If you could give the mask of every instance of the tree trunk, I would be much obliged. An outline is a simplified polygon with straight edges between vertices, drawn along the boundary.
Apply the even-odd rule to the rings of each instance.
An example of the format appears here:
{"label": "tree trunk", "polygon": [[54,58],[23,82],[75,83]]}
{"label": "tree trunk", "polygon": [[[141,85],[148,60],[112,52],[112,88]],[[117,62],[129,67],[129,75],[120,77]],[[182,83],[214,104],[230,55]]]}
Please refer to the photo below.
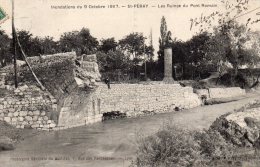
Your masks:
{"label": "tree trunk", "polygon": [[185,77],[185,62],[182,62],[182,79],[186,78]]}

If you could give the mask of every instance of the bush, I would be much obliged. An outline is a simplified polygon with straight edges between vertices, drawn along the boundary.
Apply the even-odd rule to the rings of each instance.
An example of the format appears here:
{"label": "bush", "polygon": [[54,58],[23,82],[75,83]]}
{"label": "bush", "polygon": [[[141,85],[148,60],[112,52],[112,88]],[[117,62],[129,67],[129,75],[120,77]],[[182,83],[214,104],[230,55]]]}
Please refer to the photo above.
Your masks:
{"label": "bush", "polygon": [[234,153],[232,152],[233,148],[231,144],[227,143],[226,141],[221,135],[218,131],[209,129],[211,130],[205,130],[201,132],[196,132],[194,136],[195,136],[195,142],[196,140],[199,144],[200,146],[200,150],[202,157],[208,159],[225,157],[229,157]]}
{"label": "bush", "polygon": [[233,154],[234,147],[230,146],[230,144],[226,142],[219,132],[212,130],[205,130],[201,132],[192,132],[178,128],[174,126],[167,126],[155,134],[144,138],[138,138],[137,158],[132,162],[132,166],[139,167],[158,167],[156,166],[165,167],[172,166],[177,167],[206,166],[210,164],[212,160],[222,158],[231,157]]}
{"label": "bush", "polygon": [[199,145],[194,139],[194,133],[181,129],[174,127],[168,126],[154,135],[144,138],[138,140],[138,144],[137,159],[133,162],[134,166],[142,167],[149,166],[153,167],[162,166],[170,166],[181,167],[192,166],[197,159],[198,159],[200,155],[200,151]]}
{"label": "bush", "polygon": [[21,135],[19,134],[21,134],[21,130],[14,127],[3,121],[0,121],[0,137],[3,136],[5,136],[13,140],[14,141],[18,141],[22,139]]}
{"label": "bush", "polygon": [[231,72],[227,73],[220,77],[220,84],[228,87],[233,86],[235,86],[240,87],[246,89],[244,88],[249,88],[250,86],[250,85],[247,80],[245,75],[243,73],[239,72],[237,76],[233,76],[232,70]]}

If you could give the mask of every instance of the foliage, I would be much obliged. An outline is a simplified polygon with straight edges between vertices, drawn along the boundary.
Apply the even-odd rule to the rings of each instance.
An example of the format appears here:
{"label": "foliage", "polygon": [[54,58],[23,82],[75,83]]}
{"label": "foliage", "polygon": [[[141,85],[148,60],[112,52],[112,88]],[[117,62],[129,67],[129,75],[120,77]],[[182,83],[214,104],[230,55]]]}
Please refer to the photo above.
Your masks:
{"label": "foliage", "polygon": [[[53,54],[58,52],[59,51],[58,47],[57,42],[55,42],[53,38],[48,36],[43,38],[37,37],[33,37],[33,35],[28,31],[27,31],[22,30],[17,32],[17,36],[20,43],[24,52],[28,57],[35,56],[39,56],[45,54]],[[18,52],[18,59],[24,60],[23,59],[23,58],[20,48],[17,47]]]}
{"label": "foliage", "polygon": [[206,158],[212,158],[229,157],[233,155],[232,150],[233,148],[231,144],[226,142],[226,141],[221,135],[218,131],[213,130],[209,129],[211,130],[205,130],[201,132],[196,132],[195,135],[195,140],[199,142],[201,154],[202,155]]}
{"label": "foliage", "polygon": [[139,58],[141,55],[146,54],[151,54],[153,52],[153,48],[146,45],[145,42],[146,37],[143,36],[143,34],[135,32],[133,33],[131,33],[124,38],[120,40],[119,41],[119,45],[121,49],[127,53],[132,55],[134,59],[135,58]]}
{"label": "foliage", "polygon": [[4,121],[0,121],[0,136],[6,136],[11,139],[15,141],[18,141],[22,140],[21,131],[22,133],[22,131],[12,126]]}
{"label": "foliage", "polygon": [[231,64],[235,70],[235,75],[237,75],[237,71],[239,67],[239,66],[246,65],[250,66],[255,65],[255,63],[259,61],[259,57],[256,52],[255,50],[246,48],[245,43],[250,40],[249,36],[248,31],[245,25],[239,24],[237,22],[233,21],[228,21],[230,22],[225,23],[219,27],[215,28],[214,34],[211,38],[211,40],[207,45],[208,59],[211,59],[213,63],[217,64],[219,67],[223,66],[223,62],[227,62],[231,63]]}
{"label": "foliage", "polygon": [[160,46],[159,47],[163,48],[169,46],[171,38],[171,32],[167,30],[167,25],[165,17],[163,16],[161,20],[160,32],[159,43]]}
{"label": "foliage", "polygon": [[41,47],[41,54],[53,54],[59,52],[59,49],[58,42],[55,42],[53,38],[54,37],[52,37],[47,36],[47,37],[42,38],[44,39],[40,39]]}
{"label": "foliage", "polygon": [[[201,15],[200,18],[191,18],[191,29],[198,27],[199,31],[198,35],[203,34],[203,32],[208,32],[209,39],[204,42],[202,40],[202,46],[203,53],[198,54],[205,58],[198,58],[200,65],[196,67],[198,67],[200,72],[203,69],[211,68],[216,69],[213,71],[218,71],[220,76],[225,73],[228,68],[229,64],[234,68],[234,75],[238,75],[238,68],[242,66],[250,67],[256,65],[256,63],[260,61],[258,56],[259,50],[258,43],[256,37],[257,32],[252,32],[249,26],[258,22],[252,18],[247,18],[247,22],[243,24],[238,24],[235,19],[239,18],[244,13],[248,12],[249,2],[251,0],[241,0],[237,1],[229,0],[220,1],[226,9],[222,11],[214,11],[208,16]],[[196,64],[196,62],[186,60],[186,62],[192,63]],[[250,40],[254,37],[254,41]],[[249,44],[252,47],[248,47]]]}
{"label": "foliage", "polygon": [[240,87],[246,89],[244,88],[249,88],[250,86],[250,85],[247,80],[245,75],[243,73],[239,72],[238,73],[235,77],[233,71],[235,70],[230,70],[229,72],[222,75],[219,79],[219,84],[226,86],[235,86]]}
{"label": "foliage", "polygon": [[117,46],[118,46],[118,44],[115,40],[114,38],[110,38],[106,39],[102,39],[101,41],[101,44],[99,49],[101,52],[108,53],[110,51],[115,51]]}
{"label": "foliage", "polygon": [[169,30],[168,32],[166,20],[164,16],[161,19],[160,31],[159,44],[159,51],[157,52],[158,54],[158,64],[157,69],[161,72],[163,72],[164,62],[164,51],[165,47],[166,47],[170,46],[172,41],[171,40],[171,33]]}
{"label": "foliage", "polygon": [[179,69],[181,69],[181,78],[183,79],[187,79],[191,78],[193,79],[196,77],[200,77],[212,69],[210,65],[206,59],[206,54],[207,54],[204,48],[205,43],[209,40],[209,34],[205,32],[194,36],[189,40],[185,42],[178,40],[173,41],[171,44],[173,55],[173,62],[175,66]]}
{"label": "foliage", "polygon": [[117,51],[109,51],[107,54],[102,52],[97,52],[97,58],[99,65],[100,70],[101,72],[108,71],[112,71],[116,69],[126,70],[131,68],[132,64],[129,57],[125,56],[120,50],[115,50]]}
{"label": "foliage", "polygon": [[97,51],[98,43],[97,39],[93,37],[90,33],[89,29],[85,28],[82,28],[81,31],[77,31],[67,32],[62,35],[59,41],[60,50],[63,52],[65,52],[76,51],[77,55],[86,54],[91,54]]}
{"label": "foliage", "polygon": [[198,143],[193,140],[194,134],[185,130],[174,127],[169,126],[153,135],[148,137],[139,139],[138,141],[138,145],[137,158],[134,164],[139,167],[152,166],[150,167],[161,166],[171,166],[182,167],[191,166],[199,157],[199,147]]}
{"label": "foliage", "polygon": [[[17,37],[22,47],[24,52],[29,56],[34,56],[39,55],[37,54],[39,53],[35,54],[35,50],[37,53],[40,45],[38,40],[33,39],[33,35],[28,31],[22,30],[18,31],[17,32]],[[18,50],[18,59],[23,59],[22,53],[21,53],[20,49],[16,49]]]}
{"label": "foliage", "polygon": [[137,143],[138,145],[138,149],[136,155],[136,159],[132,162],[132,166],[141,167],[150,166],[148,167],[162,166],[160,167],[168,166],[185,167],[190,166],[202,166],[202,164],[206,164],[210,163],[213,159],[226,158],[232,158],[235,147],[226,142],[219,132],[212,130],[207,130],[191,132],[171,125],[168,125],[155,134],[151,136],[145,137],[138,137]]}
{"label": "foliage", "polygon": [[11,54],[10,47],[11,41],[7,35],[3,30],[0,30],[0,65],[3,66],[7,65],[8,62],[9,64],[12,60],[12,56]]}

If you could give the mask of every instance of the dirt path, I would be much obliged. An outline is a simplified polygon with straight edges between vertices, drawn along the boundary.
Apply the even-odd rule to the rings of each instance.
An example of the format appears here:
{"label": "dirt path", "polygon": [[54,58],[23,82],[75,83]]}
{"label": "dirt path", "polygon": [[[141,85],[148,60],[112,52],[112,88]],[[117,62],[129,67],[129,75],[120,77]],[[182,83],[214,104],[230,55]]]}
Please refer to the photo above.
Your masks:
{"label": "dirt path", "polygon": [[[214,120],[221,115],[239,108],[255,99],[260,99],[260,94],[248,94],[244,97],[239,97],[240,100],[231,102],[208,106],[199,107],[184,111],[161,114],[139,118],[123,119],[107,121],[102,123],[97,123],[90,126],[79,127],[55,132],[40,132],[38,135],[32,136],[21,142],[14,151],[2,152],[0,154],[0,160],[1,166],[10,167],[29,167],[33,166],[64,167],[71,166],[76,167],[80,166],[103,167],[121,167],[128,166],[130,163],[129,159],[134,158],[136,147],[135,142],[137,132],[146,135],[155,133],[166,121],[171,121],[179,126],[193,130],[197,130],[209,127]],[[40,158],[45,160],[34,160],[31,158]],[[26,158],[22,161],[14,158]],[[48,159],[53,157],[53,160]]]}

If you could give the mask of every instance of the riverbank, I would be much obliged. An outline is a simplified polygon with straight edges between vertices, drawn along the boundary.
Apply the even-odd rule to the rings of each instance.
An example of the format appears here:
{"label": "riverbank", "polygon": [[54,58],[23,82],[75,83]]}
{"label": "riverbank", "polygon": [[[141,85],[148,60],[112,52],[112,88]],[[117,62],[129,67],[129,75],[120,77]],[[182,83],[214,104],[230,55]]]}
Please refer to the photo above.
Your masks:
{"label": "riverbank", "polygon": [[[7,166],[16,167],[18,163],[20,167],[41,166],[51,166],[55,167],[59,165],[62,166],[90,166],[95,167],[104,166],[119,167],[128,166],[135,155],[136,147],[136,138],[137,134],[142,134],[143,136],[147,136],[156,133],[168,120],[180,126],[192,130],[200,130],[209,127],[214,120],[221,115],[239,108],[260,97],[260,93],[250,93],[241,99],[232,102],[206,106],[194,108],[189,110],[185,110],[180,112],[175,112],[137,118],[128,118],[108,121],[91,125],[52,132],[41,132],[38,134],[32,135],[20,143],[14,151],[0,152],[0,161],[3,166]],[[29,158],[39,157],[37,158],[46,157],[53,158],[53,160],[29,160],[19,161],[16,157]]]}

